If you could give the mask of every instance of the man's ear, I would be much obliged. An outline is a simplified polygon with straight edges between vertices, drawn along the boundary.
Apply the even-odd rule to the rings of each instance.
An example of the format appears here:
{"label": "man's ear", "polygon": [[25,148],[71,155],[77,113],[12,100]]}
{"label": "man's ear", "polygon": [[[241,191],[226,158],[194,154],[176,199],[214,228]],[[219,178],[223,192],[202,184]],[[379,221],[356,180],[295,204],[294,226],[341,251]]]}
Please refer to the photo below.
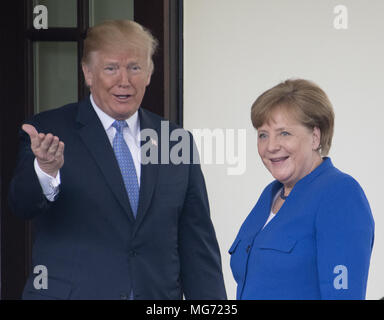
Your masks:
{"label": "man's ear", "polygon": [[152,59],[151,61],[150,59],[147,77],[147,81],[146,85],[147,87],[150,83],[151,79],[151,77],[154,71],[154,67]]}
{"label": "man's ear", "polygon": [[149,73],[148,76],[146,86],[148,86],[150,84],[152,73]]}
{"label": "man's ear", "polygon": [[319,149],[321,146],[321,133],[320,128],[316,127],[314,127],[313,130],[313,150],[319,150]]}
{"label": "man's ear", "polygon": [[82,63],[82,69],[85,81],[88,87],[91,87],[92,85],[92,80],[93,76],[92,75],[92,71],[89,65],[83,62]]}

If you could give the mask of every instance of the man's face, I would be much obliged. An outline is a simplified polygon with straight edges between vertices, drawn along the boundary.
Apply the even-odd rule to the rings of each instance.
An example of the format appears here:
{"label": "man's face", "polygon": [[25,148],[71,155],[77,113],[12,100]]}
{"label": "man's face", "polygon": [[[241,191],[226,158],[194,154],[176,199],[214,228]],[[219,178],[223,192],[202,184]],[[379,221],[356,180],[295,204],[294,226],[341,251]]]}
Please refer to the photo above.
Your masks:
{"label": "man's face", "polygon": [[149,65],[149,60],[145,51],[134,50],[130,51],[116,50],[118,51],[110,52],[101,51],[93,52],[89,64],[83,64],[83,71],[86,82],[90,88],[91,93],[97,106],[114,119],[121,120],[125,120],[134,114],[140,106],[145,93],[146,87],[150,84],[151,72]]}

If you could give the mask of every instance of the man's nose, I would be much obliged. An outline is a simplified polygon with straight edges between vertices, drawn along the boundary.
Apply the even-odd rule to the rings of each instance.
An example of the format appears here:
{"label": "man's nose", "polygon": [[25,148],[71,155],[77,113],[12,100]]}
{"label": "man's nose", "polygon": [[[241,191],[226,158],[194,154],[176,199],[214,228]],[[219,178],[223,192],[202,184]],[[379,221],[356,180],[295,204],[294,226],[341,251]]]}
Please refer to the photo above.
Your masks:
{"label": "man's nose", "polygon": [[123,87],[131,86],[130,85],[130,75],[128,70],[122,70],[121,73],[120,77],[120,81],[119,85]]}

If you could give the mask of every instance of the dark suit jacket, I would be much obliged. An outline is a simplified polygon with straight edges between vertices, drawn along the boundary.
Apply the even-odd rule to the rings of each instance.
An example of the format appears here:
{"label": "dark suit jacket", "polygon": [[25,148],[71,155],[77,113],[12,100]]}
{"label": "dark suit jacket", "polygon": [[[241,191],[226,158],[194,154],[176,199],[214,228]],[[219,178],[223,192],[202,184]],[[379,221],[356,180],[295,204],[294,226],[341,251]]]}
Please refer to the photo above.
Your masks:
{"label": "dark suit jacket", "polygon": [[[199,164],[155,164],[141,165],[141,177],[140,196],[137,218],[133,216],[118,164],[105,131],[88,99],[36,115],[31,122],[39,132],[56,134],[65,144],[64,165],[60,170],[61,180],[59,196],[54,202],[49,202],[44,196],[33,166],[34,156],[30,148],[30,138],[22,131],[19,160],[10,190],[10,204],[15,214],[26,219],[33,219],[36,230],[33,252],[32,267],[43,264],[48,270],[48,289],[35,290],[33,282],[36,275],[31,273],[24,290],[23,299],[57,298],[62,299],[127,299],[133,289],[135,299],[181,299],[184,293],[186,299],[226,299],[226,294],[222,275],[219,249],[210,217],[208,200],[203,176]],[[157,148],[161,147],[160,123],[162,119],[146,110],[139,109],[140,129],[151,128],[156,130],[159,138]],[[170,130],[174,130],[177,126],[170,124]]]}

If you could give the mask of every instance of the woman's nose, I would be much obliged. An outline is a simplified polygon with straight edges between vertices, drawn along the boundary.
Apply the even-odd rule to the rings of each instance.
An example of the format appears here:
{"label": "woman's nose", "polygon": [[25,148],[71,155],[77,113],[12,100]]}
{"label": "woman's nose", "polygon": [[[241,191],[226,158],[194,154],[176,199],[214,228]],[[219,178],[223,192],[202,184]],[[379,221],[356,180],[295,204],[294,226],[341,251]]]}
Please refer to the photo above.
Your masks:
{"label": "woman's nose", "polygon": [[280,150],[280,146],[281,147],[279,139],[274,137],[270,137],[268,140],[267,148],[268,152],[270,152],[272,153],[277,151]]}

